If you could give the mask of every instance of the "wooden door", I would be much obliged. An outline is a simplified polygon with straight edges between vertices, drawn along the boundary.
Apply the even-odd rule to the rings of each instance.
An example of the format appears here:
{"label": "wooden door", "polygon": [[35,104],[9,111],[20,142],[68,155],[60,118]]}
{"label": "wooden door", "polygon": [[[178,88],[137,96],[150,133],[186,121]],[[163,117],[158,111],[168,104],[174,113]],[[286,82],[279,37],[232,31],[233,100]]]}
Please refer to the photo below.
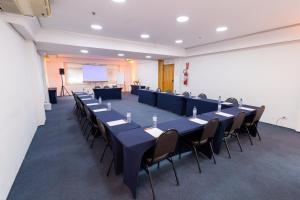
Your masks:
{"label": "wooden door", "polygon": [[174,85],[174,64],[167,64],[169,65],[164,65],[163,70],[163,91],[173,91]]}

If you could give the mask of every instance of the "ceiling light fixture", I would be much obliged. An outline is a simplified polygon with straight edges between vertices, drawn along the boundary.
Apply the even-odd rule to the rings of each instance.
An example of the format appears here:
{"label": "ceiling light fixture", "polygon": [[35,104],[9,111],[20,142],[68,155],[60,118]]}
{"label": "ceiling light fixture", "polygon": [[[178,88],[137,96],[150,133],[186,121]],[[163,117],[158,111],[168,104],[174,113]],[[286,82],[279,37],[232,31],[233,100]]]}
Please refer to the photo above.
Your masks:
{"label": "ceiling light fixture", "polygon": [[177,19],[177,22],[183,23],[189,21],[189,17],[187,16],[181,16],[177,17],[176,21]]}
{"label": "ceiling light fixture", "polygon": [[183,40],[176,40],[175,42],[176,44],[180,44],[183,43]]}
{"label": "ceiling light fixture", "polygon": [[228,30],[228,27],[224,26],[219,26],[221,27],[217,27],[216,30],[218,32],[223,32]]}
{"label": "ceiling light fixture", "polygon": [[119,57],[123,57],[126,56],[122,53],[119,53],[118,55]]}
{"label": "ceiling light fixture", "polygon": [[88,52],[88,50],[84,49],[83,49],[79,51],[82,53],[85,54],[89,53]]}
{"label": "ceiling light fixture", "polygon": [[153,58],[149,55],[145,56],[145,58],[149,59]]}
{"label": "ceiling light fixture", "polygon": [[113,2],[118,3],[123,3],[127,1],[125,0],[112,0]]}
{"label": "ceiling light fixture", "polygon": [[103,27],[100,25],[96,24],[92,24],[91,27],[92,29],[97,30],[101,30]]}
{"label": "ceiling light fixture", "polygon": [[150,38],[150,35],[146,34],[142,34],[139,36],[143,39],[147,39]]}

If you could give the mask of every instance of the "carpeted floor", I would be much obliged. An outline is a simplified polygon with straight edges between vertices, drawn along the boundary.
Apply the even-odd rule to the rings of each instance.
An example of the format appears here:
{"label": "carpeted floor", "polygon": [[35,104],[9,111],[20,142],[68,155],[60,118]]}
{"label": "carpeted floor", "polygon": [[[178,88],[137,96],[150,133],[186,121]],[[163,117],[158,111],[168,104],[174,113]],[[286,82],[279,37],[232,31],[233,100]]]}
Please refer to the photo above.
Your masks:
{"label": "carpeted floor", "polygon": [[[168,163],[164,162],[159,170],[153,167],[153,179],[157,199],[188,200],[271,200],[298,200],[300,196],[300,134],[291,130],[262,123],[258,126],[262,137],[262,143],[254,138],[254,146],[250,146],[247,137],[240,137],[245,152],[240,152],[236,141],[229,142],[233,159],[228,159],[224,147],[220,155],[216,156],[217,166],[203,156],[201,160],[202,174],[198,174],[196,162],[191,153],[186,153],[181,160],[176,159],[175,163],[181,186],[176,186],[172,168]],[[99,158],[104,146],[100,138],[95,144],[94,148],[90,149],[86,140],[82,135],[80,127],[72,112],[74,102],[72,98],[67,97],[58,99],[58,104],[53,106],[53,110],[48,112],[45,126],[40,127],[36,133],[7,199],[18,200],[80,200],[133,199],[129,190],[122,182],[122,175],[115,176],[112,172],[110,177],[106,177],[106,172],[112,153],[108,153],[103,163],[99,164]],[[136,96],[124,95],[124,99],[120,101],[112,101],[112,108],[123,114],[129,111],[133,113],[133,120],[142,126],[151,124],[151,118],[154,112],[158,115],[160,122],[176,119],[177,115],[138,103]],[[137,198],[145,200],[152,199],[150,186],[146,174],[141,171],[139,179]]]}

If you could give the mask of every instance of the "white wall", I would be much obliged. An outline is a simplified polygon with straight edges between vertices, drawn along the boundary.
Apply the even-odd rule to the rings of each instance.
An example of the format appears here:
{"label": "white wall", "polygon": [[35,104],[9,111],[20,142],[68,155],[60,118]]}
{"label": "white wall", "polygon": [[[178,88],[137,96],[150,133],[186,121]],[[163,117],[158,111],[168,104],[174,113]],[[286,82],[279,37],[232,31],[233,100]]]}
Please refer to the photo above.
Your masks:
{"label": "white wall", "polygon": [[[175,89],[181,92],[187,90],[195,94],[203,92],[207,94],[209,98],[216,99],[220,94],[223,99],[230,97],[243,98],[245,103],[258,106],[262,105],[266,105],[266,111],[263,116],[262,121],[274,124],[281,116],[286,116],[288,120],[280,120],[279,125],[298,130],[300,130],[300,107],[299,103],[300,97],[300,61],[299,57],[300,53],[300,41],[267,46],[214,54],[166,61],[169,63],[175,63],[175,71],[177,78],[175,78]],[[186,62],[190,62],[189,79],[189,84],[186,88],[182,83],[183,76],[182,71]]]}
{"label": "white wall", "polygon": [[0,103],[1,107],[0,118],[0,199],[5,199],[9,191],[25,155],[30,144],[33,136],[38,126],[44,124],[45,120],[43,83],[42,78],[42,65],[40,57],[36,52],[36,48],[32,42],[25,41],[9,26],[0,20],[0,63],[0,88],[1,94]]}
{"label": "white wall", "polygon": [[141,84],[141,85],[145,85],[151,88],[152,89],[157,89],[158,87],[158,61],[142,60],[138,60],[136,64],[136,80],[139,80]]}

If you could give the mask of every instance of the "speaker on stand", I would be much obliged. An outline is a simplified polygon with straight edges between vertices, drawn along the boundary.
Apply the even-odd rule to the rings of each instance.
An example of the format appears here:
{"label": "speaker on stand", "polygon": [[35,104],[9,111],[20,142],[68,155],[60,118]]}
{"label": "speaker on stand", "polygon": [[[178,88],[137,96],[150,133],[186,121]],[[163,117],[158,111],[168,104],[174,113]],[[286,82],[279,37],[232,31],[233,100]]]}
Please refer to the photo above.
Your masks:
{"label": "speaker on stand", "polygon": [[70,94],[64,85],[63,77],[64,73],[65,75],[64,68],[60,68],[59,71],[59,72],[61,76],[61,80],[62,84],[61,89],[60,96],[66,96],[67,93],[70,97]]}

